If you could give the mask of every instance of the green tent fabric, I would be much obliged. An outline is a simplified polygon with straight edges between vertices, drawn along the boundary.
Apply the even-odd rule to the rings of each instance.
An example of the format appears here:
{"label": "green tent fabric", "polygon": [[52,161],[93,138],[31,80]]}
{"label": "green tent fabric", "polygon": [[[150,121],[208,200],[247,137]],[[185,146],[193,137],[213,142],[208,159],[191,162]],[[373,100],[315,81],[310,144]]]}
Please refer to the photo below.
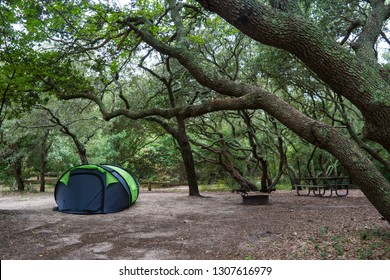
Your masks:
{"label": "green tent fabric", "polygon": [[139,197],[139,185],[136,179],[129,171],[122,167],[115,165],[108,164],[100,165],[88,164],[76,166],[71,168],[62,175],[58,181],[55,188],[55,199],[58,205],[57,210],[68,213],[86,214],[95,213],[110,213],[120,211],[133,205]]}
{"label": "green tent fabric", "polygon": [[117,166],[110,165],[106,165],[106,166],[111,168],[118,172],[125,180],[127,183],[130,189],[132,196],[132,203],[133,203],[137,200],[139,193],[139,185],[135,178],[130,173],[130,172],[123,169]]}
{"label": "green tent fabric", "polygon": [[79,165],[81,166],[76,166],[68,170],[60,179],[60,181],[66,185],[67,185],[69,181],[69,177],[71,173],[71,171],[79,169],[92,170],[97,170],[102,173],[105,174],[106,178],[106,186],[119,181],[112,175],[112,174],[104,169],[98,165]]}

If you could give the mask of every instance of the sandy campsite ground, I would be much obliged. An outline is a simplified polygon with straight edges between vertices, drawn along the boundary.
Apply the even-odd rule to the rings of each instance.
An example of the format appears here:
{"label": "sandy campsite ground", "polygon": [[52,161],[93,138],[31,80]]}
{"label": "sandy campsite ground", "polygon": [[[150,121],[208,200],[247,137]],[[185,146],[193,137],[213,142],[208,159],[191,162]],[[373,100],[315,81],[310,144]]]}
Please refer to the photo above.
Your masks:
{"label": "sandy campsite ground", "polygon": [[0,193],[0,256],[1,260],[12,259],[204,259],[390,259],[390,226],[388,222],[381,219],[380,215],[359,190],[352,190],[347,197],[318,198],[297,196],[294,191],[278,191],[271,194],[269,205],[255,206],[243,205],[241,196],[230,192],[203,192],[204,198],[189,197],[185,189],[180,188],[168,191],[155,190],[151,192],[142,189],[137,203],[128,210],[113,214],[99,215],[74,215],[51,211],[55,204],[52,193],[28,193],[24,194]]}

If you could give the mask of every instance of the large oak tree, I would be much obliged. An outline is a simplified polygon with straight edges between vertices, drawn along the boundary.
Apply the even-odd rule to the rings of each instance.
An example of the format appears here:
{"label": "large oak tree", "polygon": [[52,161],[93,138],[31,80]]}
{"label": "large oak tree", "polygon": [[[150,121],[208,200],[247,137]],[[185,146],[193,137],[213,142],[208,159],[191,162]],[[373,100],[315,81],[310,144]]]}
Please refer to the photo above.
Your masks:
{"label": "large oak tree", "polygon": [[[359,109],[364,117],[366,138],[379,143],[389,152],[390,148],[390,130],[388,125],[390,114],[390,88],[388,71],[377,62],[374,46],[380,36],[384,35],[382,30],[390,14],[390,7],[383,1],[372,1],[367,18],[353,43],[353,53],[327,34],[312,21],[295,12],[271,7],[261,1],[247,0],[235,1],[229,0],[198,1],[204,7],[220,16],[256,41],[285,50],[296,56],[324,82],[337,93],[349,100]],[[151,22],[144,18],[127,17],[122,23],[135,32],[147,43],[161,53],[175,58],[203,85],[210,88],[223,95],[233,97],[229,99],[219,99],[200,105],[170,110],[152,109],[141,114],[155,114],[167,117],[178,116],[191,117],[218,110],[250,108],[255,109],[263,109],[307,141],[330,152],[340,161],[353,177],[368,198],[386,219],[390,221],[390,185],[373,163],[354,141],[347,138],[334,128],[308,117],[266,89],[254,85],[240,83],[223,78],[208,69],[200,57],[186,47],[182,22],[176,17],[177,44],[168,44],[158,39],[149,31]],[[103,112],[107,118],[123,113],[131,117],[139,117],[140,112],[106,112],[102,106]]]}
{"label": "large oak tree", "polygon": [[[389,153],[390,149],[390,92],[389,71],[377,62],[377,53],[375,47],[380,38],[390,41],[386,38],[385,26],[390,15],[390,5],[383,0],[359,1],[340,1],[333,3],[338,7],[348,7],[351,18],[344,19],[349,23],[344,34],[325,30],[320,13],[310,14],[310,2],[316,8],[324,6],[325,1],[271,1],[245,0],[198,0],[204,9],[210,12],[205,14],[192,1],[161,1],[166,6],[151,2],[159,12],[139,12],[146,7],[144,1],[134,1],[133,9],[120,11],[113,9],[101,10],[95,9],[96,16],[79,23],[74,14],[67,18],[65,13],[71,9],[55,8],[52,15],[43,17],[43,21],[58,16],[63,19],[61,24],[50,24],[45,33],[52,33],[51,37],[60,50],[72,55],[109,47],[125,52],[131,52],[141,44],[145,43],[161,54],[175,59],[196,79],[199,84],[210,89],[218,94],[218,98],[210,98],[199,104],[169,108],[154,107],[140,110],[126,107],[109,109],[93,87],[65,89],[48,77],[41,76],[42,81],[57,91],[64,99],[79,98],[87,98],[95,102],[106,120],[123,115],[133,120],[153,116],[183,119],[223,110],[262,109],[308,142],[327,151],[336,157],[354,179],[366,196],[384,217],[390,222],[390,184],[357,142],[347,137],[337,129],[318,120],[312,118],[297,109],[269,89],[258,84],[239,79],[235,80],[221,74],[212,63],[203,56],[189,39],[206,21],[196,26],[193,21],[199,17],[220,17],[257,42],[284,50],[297,58],[333,91],[356,106],[364,118],[364,137],[379,144]],[[327,20],[328,25],[336,25],[337,21]],[[62,33],[56,37],[56,29],[60,29]],[[81,1],[84,7],[88,6],[88,1]],[[95,24],[100,28],[90,29]],[[325,7],[330,9],[331,5]]]}

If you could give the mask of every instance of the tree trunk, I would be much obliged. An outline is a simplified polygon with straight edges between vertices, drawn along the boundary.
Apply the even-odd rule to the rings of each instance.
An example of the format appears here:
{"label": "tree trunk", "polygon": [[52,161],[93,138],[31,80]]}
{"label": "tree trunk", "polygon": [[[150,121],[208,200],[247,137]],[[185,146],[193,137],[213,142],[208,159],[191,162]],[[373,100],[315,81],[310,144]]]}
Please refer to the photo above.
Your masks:
{"label": "tree trunk", "polygon": [[200,196],[199,187],[198,185],[194,159],[193,160],[193,155],[190,143],[188,140],[186,130],[185,120],[181,118],[176,118],[178,126],[178,133],[175,138],[178,142],[180,151],[183,159],[183,163],[185,168],[187,180],[189,187],[189,196]]}
{"label": "tree trunk", "polygon": [[46,130],[41,140],[40,155],[39,175],[40,181],[40,192],[45,192],[45,175],[47,163],[47,156],[50,146],[51,145],[47,145],[49,134],[49,130]]}
{"label": "tree trunk", "polygon": [[177,124],[178,129],[176,129],[171,126],[166,122],[156,117],[149,117],[144,119],[149,121],[153,121],[161,125],[164,129],[166,131],[177,141],[182,158],[188,184],[189,188],[189,196],[200,196],[199,187],[198,185],[196,172],[195,168],[195,164],[191,147],[186,133],[185,120],[179,117],[176,118]]}
{"label": "tree trunk", "polygon": [[264,192],[268,192],[268,162],[262,158],[259,158],[261,165],[262,174],[261,175],[261,191]]}
{"label": "tree trunk", "polygon": [[271,121],[274,128],[274,131],[277,136],[278,144],[279,160],[279,164],[278,173],[273,180],[273,182],[268,186],[268,190],[270,191],[274,191],[276,190],[276,186],[284,173],[287,167],[287,157],[284,150],[283,145],[284,147],[284,142],[275,120],[271,118]]}
{"label": "tree trunk", "polygon": [[[252,149],[252,155],[260,162],[262,171],[261,178],[261,192],[267,192],[275,190],[275,186],[278,182],[282,174],[283,160],[283,156],[281,153],[280,157],[281,161],[279,165],[279,173],[273,182],[268,176],[268,162],[260,155],[258,151],[261,146],[261,142],[256,135],[254,127],[250,115],[244,110],[239,112],[244,121],[247,127],[248,138],[250,145]],[[282,141],[279,135],[278,138],[279,148]],[[276,124],[273,120],[273,124],[275,128],[275,131],[277,131]],[[283,148],[281,148],[281,152],[283,152]],[[271,188],[268,187],[271,185]],[[268,182],[271,181],[271,183]]]}
{"label": "tree trunk", "polygon": [[183,135],[179,137],[178,142],[179,147],[185,169],[186,177],[188,183],[189,189],[189,195],[192,196],[200,196],[199,188],[197,180],[197,178],[193,156],[192,150],[189,142],[186,136]]}
{"label": "tree trunk", "polygon": [[76,146],[77,150],[80,160],[81,164],[88,164],[88,160],[85,147],[81,142],[76,139],[75,139],[72,137]]}
{"label": "tree trunk", "polygon": [[42,159],[42,155],[41,154],[40,163],[40,169],[39,173],[40,185],[40,192],[45,192],[45,169],[46,163],[44,163],[45,159]]}
{"label": "tree trunk", "polygon": [[24,191],[25,191],[25,186],[24,181],[22,175],[23,163],[23,159],[20,157],[18,157],[14,163],[14,175],[17,187],[17,190],[21,192]]}
{"label": "tree trunk", "polygon": [[318,162],[321,172],[321,176],[324,177],[328,177],[328,175],[325,165],[323,157],[323,153],[320,153],[319,155]]}

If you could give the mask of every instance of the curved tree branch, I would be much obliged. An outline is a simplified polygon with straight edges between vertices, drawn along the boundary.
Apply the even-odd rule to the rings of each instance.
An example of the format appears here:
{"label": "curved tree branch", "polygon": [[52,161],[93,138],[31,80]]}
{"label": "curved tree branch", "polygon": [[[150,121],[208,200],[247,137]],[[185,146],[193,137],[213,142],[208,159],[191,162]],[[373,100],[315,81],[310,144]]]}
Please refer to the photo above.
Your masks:
{"label": "curved tree branch", "polygon": [[[252,0],[196,0],[202,5],[212,12],[216,13],[245,34],[259,42],[271,46],[283,49],[295,55],[321,79],[337,93],[344,96],[354,104],[364,115],[366,127],[366,138],[378,142],[390,152],[390,128],[387,124],[390,120],[390,82],[384,78],[381,72],[382,67],[375,63],[369,63],[358,55],[354,55],[323,33],[321,29],[306,19],[296,14],[286,13],[276,9],[269,8],[260,1]],[[374,8],[370,24],[366,25],[367,35],[361,35],[361,42],[368,46],[380,33],[380,28],[387,13],[379,9],[384,6],[382,1],[378,4]],[[367,49],[367,58],[372,57],[369,53],[373,51]],[[244,12],[246,13],[245,20],[239,15]],[[368,35],[370,29],[373,33]]]}
{"label": "curved tree branch", "polygon": [[359,36],[357,40],[352,44],[352,46],[356,53],[358,57],[363,59],[369,63],[375,66],[377,62],[377,54],[375,50],[375,45],[377,41],[379,36],[381,36],[382,30],[384,23],[388,17],[388,9],[385,9],[384,1],[380,0],[371,0],[370,3],[372,10],[368,17],[364,26],[363,27],[363,32]]}

